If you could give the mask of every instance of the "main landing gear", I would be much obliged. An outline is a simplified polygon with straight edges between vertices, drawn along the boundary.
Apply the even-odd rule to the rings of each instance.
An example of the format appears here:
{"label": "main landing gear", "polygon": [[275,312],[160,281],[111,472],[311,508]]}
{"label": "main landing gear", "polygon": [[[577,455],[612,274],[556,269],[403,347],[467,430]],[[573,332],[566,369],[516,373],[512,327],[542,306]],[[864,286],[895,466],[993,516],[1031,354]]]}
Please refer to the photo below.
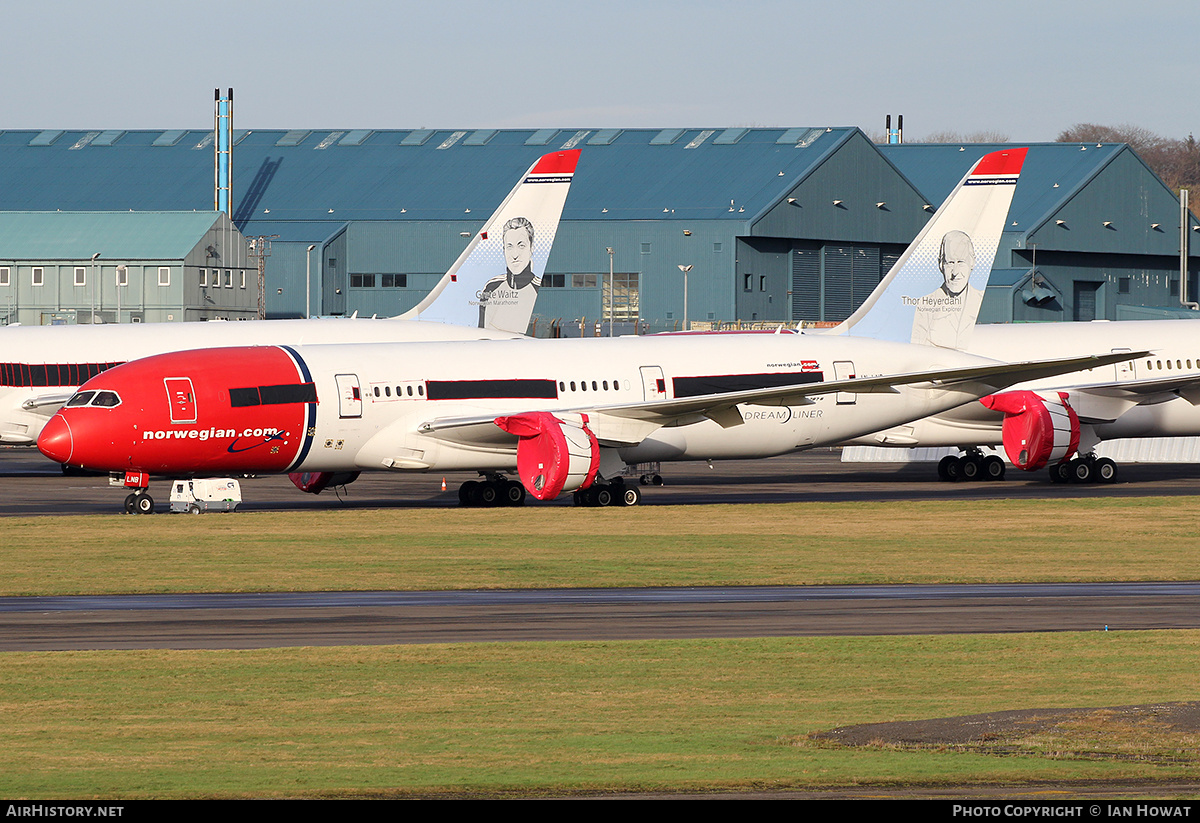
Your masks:
{"label": "main landing gear", "polygon": [[126,514],[154,514],[154,499],[147,493],[149,489],[143,488],[139,488],[125,498],[124,505],[124,510]]}
{"label": "main landing gear", "polygon": [[520,482],[511,480],[501,475],[493,475],[478,481],[467,481],[459,487],[459,503],[465,507],[523,506],[526,498],[526,490]]}
{"label": "main landing gear", "polygon": [[625,484],[622,478],[618,478],[611,482],[594,484],[589,488],[576,491],[573,495],[574,505],[594,507],[607,506],[635,506],[639,504],[642,496],[641,490],[637,486]]}
{"label": "main landing gear", "polygon": [[949,481],[1001,480],[1005,477],[1006,466],[1004,460],[996,455],[985,455],[977,449],[971,449],[961,456],[947,455],[938,463],[938,475],[940,480]]}
{"label": "main landing gear", "polygon": [[[467,481],[459,487],[459,503],[465,507],[504,507],[525,505],[526,490],[521,483],[500,475],[486,476],[477,481]],[[639,504],[642,496],[641,490],[636,485],[626,485],[622,477],[609,482],[599,482],[586,489],[578,490],[573,493],[573,505],[590,507],[609,506],[634,506]]]}
{"label": "main landing gear", "polygon": [[1109,483],[1116,482],[1118,474],[1118,466],[1114,461],[1108,458],[1099,458],[1093,453],[1062,463],[1051,465],[1049,469],[1050,480],[1055,483],[1065,483],[1069,482],[1082,483],[1096,482]]}

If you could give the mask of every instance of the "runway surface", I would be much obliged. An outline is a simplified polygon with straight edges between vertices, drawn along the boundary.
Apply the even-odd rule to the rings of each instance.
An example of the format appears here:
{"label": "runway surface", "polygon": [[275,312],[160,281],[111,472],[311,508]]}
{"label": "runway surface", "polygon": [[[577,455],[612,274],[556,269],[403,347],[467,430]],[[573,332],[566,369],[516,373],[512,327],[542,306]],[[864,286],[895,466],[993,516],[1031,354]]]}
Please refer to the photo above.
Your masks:
{"label": "runway surface", "polygon": [[1131,583],[1127,584],[1022,584],[942,586],[868,586],[400,592],[363,592],[0,598],[0,651],[161,648],[197,649],[424,643],[835,635],[877,635],[1200,628],[1200,583]]}
{"label": "runway surface", "polygon": [[[664,486],[643,486],[642,505],[702,505],[716,503],[777,503],[806,501],[1031,499],[1044,498],[1091,498],[1194,495],[1200,492],[1200,466],[1189,464],[1123,464],[1118,484],[1051,484],[1044,472],[1029,474],[1010,469],[1004,482],[938,482],[935,464],[842,464],[837,450],[824,449],[761,460],[715,462],[710,469],[706,463],[663,464]],[[314,495],[299,492],[284,475],[242,479],[243,511],[315,511],[340,508],[417,508],[458,506],[457,487],[475,474],[446,474],[447,490],[441,491],[442,474],[365,473],[346,489]],[[31,449],[1,448],[0,453],[0,516],[92,514],[119,514],[127,489],[109,486],[107,476],[63,477],[58,466]],[[155,478],[149,488],[161,513],[168,508],[168,482]],[[571,506],[569,495],[551,503],[529,502],[531,506]]]}

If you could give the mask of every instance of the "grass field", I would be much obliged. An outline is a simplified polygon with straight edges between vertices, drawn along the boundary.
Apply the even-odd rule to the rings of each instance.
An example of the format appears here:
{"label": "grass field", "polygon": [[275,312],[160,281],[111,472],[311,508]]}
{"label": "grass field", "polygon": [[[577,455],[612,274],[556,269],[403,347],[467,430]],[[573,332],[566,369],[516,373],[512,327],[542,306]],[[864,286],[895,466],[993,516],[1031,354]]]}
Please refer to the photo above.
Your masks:
{"label": "grass field", "polygon": [[[331,796],[456,792],[547,794],[576,791],[701,789],[1193,778],[1197,740],[1167,729],[1090,728],[1046,746],[1033,740],[1009,757],[945,750],[843,749],[811,741],[807,734],[841,725],[1031,708],[1115,705],[1200,698],[1200,673],[1192,664],[1200,631],[1008,635],[538,643],[207,651],[8,653],[0,655],[0,797]],[[1199,579],[1194,540],[1194,498],[1136,500],[938,503],[806,504],[767,506],[649,507],[639,510],[405,510],[194,517],[5,519],[0,581],[4,594],[667,585]],[[1095,750],[1122,753],[1095,760]]]}
{"label": "grass field", "polygon": [[800,503],[766,506],[660,506],[631,509],[364,510],[317,513],[254,513],[184,517],[7,518],[3,522],[4,550],[0,560],[0,595],[149,592],[421,589],[871,583],[928,583],[1200,579],[1200,558],[1194,536],[1200,501],[1175,497],[1095,500],[862,503]]}
{"label": "grass field", "polygon": [[1133,757],[1088,760],[1097,739],[1116,750],[1104,732],[1004,757],[945,750],[841,749],[811,742],[808,733],[844,724],[935,717],[1026,707],[1104,706],[1196,696],[1195,668],[1179,664],[1194,655],[1199,632],[1115,633],[969,636],[535,643],[228,651],[165,651],[5,654],[0,675],[0,702],[5,720],[0,749],[0,794],[6,797],[317,796],[457,792],[544,794],[606,790],[673,790],[1093,780],[1164,780],[1194,777],[1197,766],[1196,737],[1143,729]]}

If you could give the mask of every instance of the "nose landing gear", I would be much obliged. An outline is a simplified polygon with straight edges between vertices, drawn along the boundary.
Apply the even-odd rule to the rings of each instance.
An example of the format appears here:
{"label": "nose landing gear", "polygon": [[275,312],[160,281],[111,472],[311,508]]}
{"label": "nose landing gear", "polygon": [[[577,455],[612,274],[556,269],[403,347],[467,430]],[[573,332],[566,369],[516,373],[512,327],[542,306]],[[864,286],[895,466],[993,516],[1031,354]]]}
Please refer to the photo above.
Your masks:
{"label": "nose landing gear", "polygon": [[133,491],[126,497],[124,503],[124,513],[129,514],[153,514],[155,507],[154,500],[148,493],[148,489],[150,477],[148,473],[131,471],[123,473],[110,473],[109,486],[123,486]]}
{"label": "nose landing gear", "polygon": [[141,488],[126,497],[124,503],[124,510],[126,514],[150,514],[154,513],[154,501],[145,488]]}

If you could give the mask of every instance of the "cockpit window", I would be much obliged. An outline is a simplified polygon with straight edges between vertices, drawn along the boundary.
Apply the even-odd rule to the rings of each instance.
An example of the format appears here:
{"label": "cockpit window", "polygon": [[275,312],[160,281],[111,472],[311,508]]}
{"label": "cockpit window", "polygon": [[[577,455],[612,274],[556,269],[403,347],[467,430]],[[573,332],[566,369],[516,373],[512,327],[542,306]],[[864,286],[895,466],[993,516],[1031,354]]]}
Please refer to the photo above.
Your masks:
{"label": "cockpit window", "polygon": [[120,398],[115,392],[107,391],[98,391],[91,405],[99,407],[114,407],[120,404]]}
{"label": "cockpit window", "polygon": [[86,406],[92,398],[96,393],[95,391],[86,391],[82,392],[78,392],[70,398],[66,404],[67,407]]}

